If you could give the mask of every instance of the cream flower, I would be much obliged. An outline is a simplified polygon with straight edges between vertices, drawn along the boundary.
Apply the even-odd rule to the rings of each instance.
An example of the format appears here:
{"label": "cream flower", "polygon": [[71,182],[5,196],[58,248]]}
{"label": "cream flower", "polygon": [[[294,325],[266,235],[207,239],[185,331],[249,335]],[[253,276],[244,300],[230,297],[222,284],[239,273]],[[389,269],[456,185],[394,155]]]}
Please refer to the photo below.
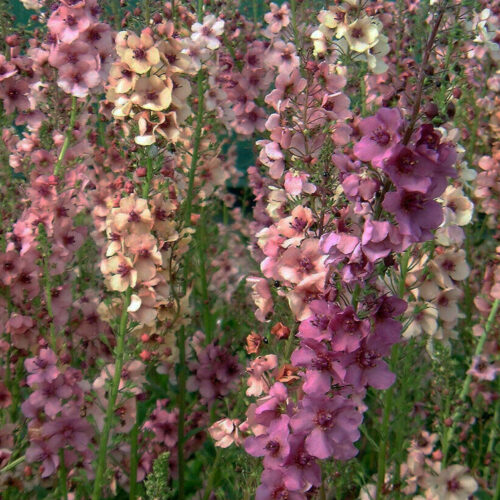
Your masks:
{"label": "cream flower", "polygon": [[347,41],[351,49],[357,52],[364,52],[377,44],[379,36],[379,31],[376,24],[368,17],[363,17],[348,25],[344,35],[343,35]]}
{"label": "cream flower", "polygon": [[148,109],[154,111],[159,111],[166,110],[170,105],[172,101],[172,96],[173,84],[171,79],[169,78],[162,79],[155,75],[147,77],[141,77],[137,82],[135,86],[135,91],[131,98],[131,101],[144,109]]}
{"label": "cream flower", "polygon": [[478,485],[474,478],[467,474],[467,470],[464,466],[456,464],[448,467],[439,473],[438,477],[432,477],[427,480],[431,492],[436,495],[441,500],[467,500],[477,489]]}

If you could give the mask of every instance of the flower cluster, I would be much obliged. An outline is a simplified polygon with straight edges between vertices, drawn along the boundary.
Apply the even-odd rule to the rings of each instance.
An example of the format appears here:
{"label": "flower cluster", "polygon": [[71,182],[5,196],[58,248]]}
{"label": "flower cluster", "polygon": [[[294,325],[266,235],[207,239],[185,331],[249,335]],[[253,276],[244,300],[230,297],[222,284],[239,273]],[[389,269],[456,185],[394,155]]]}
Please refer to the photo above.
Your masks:
{"label": "flower cluster", "polygon": [[319,28],[311,34],[315,54],[322,55],[329,51],[341,55],[347,54],[358,61],[366,62],[368,69],[375,74],[385,73],[389,67],[384,60],[390,49],[387,36],[382,33],[382,23],[374,17],[368,15],[364,10],[359,8],[361,4],[356,0],[346,0],[338,5],[332,6],[327,10],[322,10],[317,17],[320,22]]}

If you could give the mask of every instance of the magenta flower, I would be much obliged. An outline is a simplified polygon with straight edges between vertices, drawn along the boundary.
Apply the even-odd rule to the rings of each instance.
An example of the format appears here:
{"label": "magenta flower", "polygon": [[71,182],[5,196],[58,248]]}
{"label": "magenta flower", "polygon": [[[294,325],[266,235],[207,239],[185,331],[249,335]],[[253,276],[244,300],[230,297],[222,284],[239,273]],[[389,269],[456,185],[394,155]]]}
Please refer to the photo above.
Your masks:
{"label": "magenta flower", "polygon": [[31,441],[30,445],[25,454],[27,463],[42,462],[41,467],[41,477],[44,478],[48,477],[56,471],[60,462],[58,453],[59,449],[55,442],[48,441]]}
{"label": "magenta flower", "polygon": [[377,389],[386,389],[394,383],[395,379],[395,374],[390,371],[382,356],[388,354],[390,344],[385,342],[377,335],[372,334],[368,338],[363,340],[359,349],[343,358],[342,361],[346,369],[345,383],[350,384],[357,390],[361,390],[367,386],[371,386]]}
{"label": "magenta flower", "polygon": [[288,456],[284,463],[285,469],[285,477],[284,482],[287,487],[293,490],[298,489],[302,490],[310,485],[317,487],[321,485],[321,469],[315,458],[305,450],[305,435],[292,434],[289,438],[290,447],[290,451]]}
{"label": "magenta flower", "polygon": [[408,191],[404,189],[400,189],[395,192],[386,193],[382,204],[383,208],[394,215],[398,223],[400,232],[404,235],[411,236],[414,241],[425,241],[431,239],[432,235],[431,230],[436,229],[441,223],[443,219],[443,211],[441,205],[424,194],[416,191]]}
{"label": "magenta flower", "polygon": [[327,349],[323,343],[309,339],[302,342],[300,348],[294,351],[291,357],[292,363],[296,366],[307,368],[305,376],[305,382],[303,385],[303,389],[306,394],[319,396],[327,393],[332,388],[332,378],[334,383],[343,383],[345,375],[345,370],[341,364],[335,360],[335,354]]}
{"label": "magenta flower", "polygon": [[291,426],[294,433],[306,434],[305,449],[310,455],[320,459],[325,459],[331,457],[341,460],[349,459],[355,456],[358,451],[353,445],[360,435],[358,428],[362,421],[362,415],[355,408],[353,403],[340,396],[335,396],[331,399],[305,397],[302,401],[301,409],[291,418]]}
{"label": "magenta flower", "polygon": [[295,490],[293,490],[286,486],[286,473],[282,470],[269,470],[267,469],[263,471],[261,478],[261,483],[256,492],[255,500],[306,500],[305,494]]}
{"label": "magenta flower", "polygon": [[354,152],[357,157],[363,161],[369,161],[375,166],[382,167],[382,162],[390,153],[391,148],[400,138],[399,131],[403,122],[399,109],[380,108],[375,116],[364,118],[359,125],[359,129],[362,135],[361,139],[354,147]]}
{"label": "magenta flower", "polygon": [[42,349],[37,357],[26,359],[24,363],[25,367],[29,374],[27,378],[27,383],[31,386],[37,383],[51,382],[56,379],[60,372],[56,366],[57,358],[54,352],[50,348]]}
{"label": "magenta flower", "polygon": [[331,333],[328,328],[331,318],[337,313],[341,311],[339,307],[336,304],[322,300],[315,300],[310,303],[310,309],[314,314],[300,323],[298,336],[304,339],[310,339],[318,341],[329,339],[331,338]]}
{"label": "magenta flower", "polygon": [[341,351],[352,352],[359,348],[361,340],[368,335],[370,328],[368,320],[360,320],[356,315],[352,306],[348,306],[345,310],[334,315],[331,320],[329,326],[332,333],[332,338],[331,343],[333,351]]}
{"label": "magenta flower", "polygon": [[263,463],[265,467],[275,469],[282,465],[289,452],[290,448],[288,441],[289,433],[289,417],[286,415],[281,415],[278,419],[274,420],[270,425],[267,433],[256,437],[252,436],[248,437],[244,443],[245,450],[251,455],[257,457],[264,457]]}
{"label": "magenta flower", "polygon": [[431,184],[432,163],[428,160],[413,151],[408,147],[398,144],[392,150],[391,156],[385,159],[383,163],[383,168],[397,188],[404,188],[408,191],[417,191],[423,193],[427,192]]}

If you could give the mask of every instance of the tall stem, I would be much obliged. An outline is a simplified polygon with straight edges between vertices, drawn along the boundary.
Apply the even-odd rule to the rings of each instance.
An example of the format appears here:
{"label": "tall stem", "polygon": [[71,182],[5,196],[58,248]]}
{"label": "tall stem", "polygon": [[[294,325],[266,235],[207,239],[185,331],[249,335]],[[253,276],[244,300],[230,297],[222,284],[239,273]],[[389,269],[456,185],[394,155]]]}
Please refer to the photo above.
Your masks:
{"label": "tall stem", "polygon": [[76,120],[77,114],[77,98],[73,96],[72,99],[72,105],[70,118],[70,122],[66,131],[64,142],[57,161],[54,171],[54,176],[59,176],[61,172],[62,167],[65,156],[71,140],[72,134]]}
{"label": "tall stem", "polygon": [[131,430],[130,439],[130,459],[129,500],[135,500],[137,496],[137,480],[138,458],[138,425],[137,420]]}
{"label": "tall stem", "polygon": [[188,225],[189,227],[191,218],[194,193],[194,183],[197,165],[199,160],[200,147],[203,123],[204,103],[204,78],[203,71],[201,70],[197,74],[198,97],[198,106],[196,118],[196,126],[194,134],[193,151],[190,168],[188,176],[188,189],[185,204],[185,212],[184,221],[187,227]]}
{"label": "tall stem", "polygon": [[[455,431],[458,419],[461,413],[461,407],[459,406],[453,413],[451,417],[452,425],[446,429],[443,437],[442,450],[443,455],[442,460],[442,467],[446,467],[451,440]],[[480,356],[483,350],[488,334],[492,327],[497,314],[500,303],[500,299],[496,299],[492,305],[483,333],[479,340],[474,353],[474,357]],[[459,397],[460,402],[465,402],[469,392],[470,385],[472,378],[472,374],[467,374],[462,387]]]}
{"label": "tall stem", "polygon": [[177,445],[178,455],[178,500],[185,500],[185,456],[184,452],[185,430],[186,391],[186,385],[187,373],[185,347],[185,334],[184,327],[181,327],[179,331],[179,366],[178,384],[179,388],[178,399],[179,416],[178,423],[178,441]]}
{"label": "tall stem", "polygon": [[98,500],[102,497],[101,493],[103,482],[106,463],[109,436],[112,424],[121,375],[124,362],[125,348],[125,340],[127,325],[128,314],[127,310],[129,306],[132,292],[130,286],[126,292],[120,322],[115,351],[115,369],[111,384],[103,429],[100,436],[96,474],[92,496],[92,500]]}
{"label": "tall stem", "polygon": [[439,13],[434,25],[426,46],[420,67],[417,83],[415,99],[409,124],[404,135],[402,143],[406,146],[408,144],[412,135],[419,115],[422,96],[424,79],[425,79],[427,65],[429,60],[440,25],[442,21],[447,3],[447,0],[443,0]]}
{"label": "tall stem", "polygon": [[[384,490],[386,467],[386,454],[389,438],[389,421],[393,407],[394,385],[387,389],[384,395],[383,406],[383,415],[381,433],[381,440],[378,451],[377,475],[376,496],[376,500],[382,499],[384,495],[383,488]],[[408,272],[408,267],[410,256],[410,251],[408,250],[401,255],[399,266],[399,272],[398,295],[401,299],[404,296],[405,290],[406,277]],[[394,371],[398,363],[399,357],[399,345],[395,344],[392,348],[390,363],[390,368]]]}

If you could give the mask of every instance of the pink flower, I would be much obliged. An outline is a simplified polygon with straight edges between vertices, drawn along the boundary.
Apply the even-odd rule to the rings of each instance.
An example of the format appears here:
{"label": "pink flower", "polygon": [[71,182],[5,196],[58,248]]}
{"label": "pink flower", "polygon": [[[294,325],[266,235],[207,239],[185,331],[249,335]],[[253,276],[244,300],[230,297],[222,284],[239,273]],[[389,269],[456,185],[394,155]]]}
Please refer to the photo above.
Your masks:
{"label": "pink flower", "polygon": [[80,98],[86,97],[89,93],[89,89],[93,88],[100,84],[101,81],[99,73],[93,68],[94,65],[84,61],[80,61],[75,64],[68,64],[61,67],[59,73],[58,85],[67,93]]}
{"label": "pink flower", "polygon": [[11,77],[2,81],[0,87],[0,99],[2,99],[6,114],[12,113],[15,111],[22,112],[27,111],[30,107],[30,102],[28,97],[30,89],[26,81],[17,77]]}
{"label": "pink flower", "polygon": [[325,459],[331,457],[341,460],[349,459],[355,456],[358,451],[353,445],[360,435],[358,428],[362,421],[362,416],[355,408],[354,404],[341,396],[335,396],[331,399],[306,397],[301,401],[301,407],[291,420],[291,425],[293,432],[307,434],[305,442],[305,450],[311,455],[320,459]]}
{"label": "pink flower", "polygon": [[269,30],[274,34],[278,33],[283,28],[289,25],[290,21],[289,15],[290,11],[288,5],[285,3],[280,6],[274,3],[270,3],[270,11],[264,15],[264,19],[269,25]]}
{"label": "pink flower", "polygon": [[358,158],[364,161],[370,161],[375,166],[382,166],[383,159],[388,156],[390,149],[400,138],[399,131],[403,123],[399,109],[380,108],[375,116],[369,117],[362,120],[358,126],[362,134],[362,139],[354,147],[354,152]]}
{"label": "pink flower", "polygon": [[252,436],[248,437],[244,443],[245,450],[251,455],[257,457],[264,457],[264,467],[270,468],[274,469],[282,465],[290,450],[288,441],[289,433],[289,417],[286,415],[281,415],[278,419],[274,420],[270,425],[266,433],[256,437]]}
{"label": "pink flower", "polygon": [[248,388],[246,392],[246,396],[260,396],[263,392],[267,392],[269,389],[268,383],[264,377],[264,373],[277,367],[278,363],[276,355],[270,354],[272,355],[260,356],[253,360],[247,370],[250,375],[247,380]]}
{"label": "pink flower", "polygon": [[227,448],[233,444],[240,445],[242,441],[239,433],[238,426],[240,422],[238,419],[233,419],[225,418],[216,422],[209,427],[208,431],[210,435],[215,442],[215,446],[223,448]]}
{"label": "pink flower", "polygon": [[65,43],[70,43],[74,41],[89,27],[91,20],[86,10],[82,9],[75,9],[62,5],[51,15],[47,23],[48,28],[52,34],[56,35],[59,41]]}

